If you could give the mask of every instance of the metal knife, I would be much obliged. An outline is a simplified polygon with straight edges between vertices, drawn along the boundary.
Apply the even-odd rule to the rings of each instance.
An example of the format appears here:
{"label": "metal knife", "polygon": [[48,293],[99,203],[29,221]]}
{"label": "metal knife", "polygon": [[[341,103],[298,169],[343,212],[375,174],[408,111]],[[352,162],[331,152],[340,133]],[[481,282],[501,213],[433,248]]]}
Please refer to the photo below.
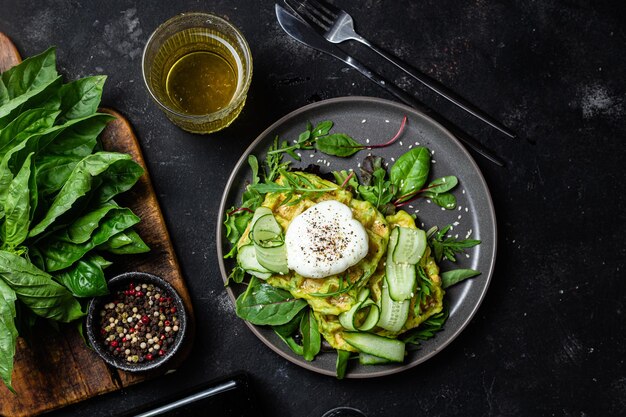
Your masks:
{"label": "metal knife", "polygon": [[275,9],[278,22],[282,29],[292,38],[310,47],[339,59],[358,71],[370,80],[385,89],[402,102],[425,113],[442,125],[461,141],[478,153],[492,162],[500,166],[505,166],[504,162],[490,150],[475,139],[464,132],[454,124],[424,105],[402,90],[346,53],[334,44],[327,41],[306,23],[295,16],[277,3]]}

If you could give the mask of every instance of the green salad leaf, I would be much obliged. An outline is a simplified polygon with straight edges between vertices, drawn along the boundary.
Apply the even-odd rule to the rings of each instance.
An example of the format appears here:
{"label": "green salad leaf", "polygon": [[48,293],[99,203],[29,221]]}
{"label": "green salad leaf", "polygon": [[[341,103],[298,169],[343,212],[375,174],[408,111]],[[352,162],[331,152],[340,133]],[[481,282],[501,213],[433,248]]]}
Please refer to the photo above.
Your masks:
{"label": "green salad leaf", "polygon": [[56,57],[54,48],[30,58],[0,75],[0,378],[10,390],[17,336],[29,337],[36,318],[42,318],[61,331],[58,324],[76,321],[84,316],[81,300],[108,293],[104,270],[111,263],[101,256],[107,253],[122,255],[146,252],[150,249],[132,227],[141,220],[129,209],[119,206],[111,199],[131,188],[143,173],[143,169],[127,155],[113,152],[103,152],[98,137],[113,116],[97,113],[106,76],[87,77],[64,84],[56,69]]}
{"label": "green salad leaf", "polygon": [[295,317],[307,304],[305,300],[293,298],[289,292],[264,283],[256,284],[256,280],[249,285],[248,290],[240,295],[236,301],[236,312],[239,317],[254,324],[261,325],[281,325],[287,323]]}

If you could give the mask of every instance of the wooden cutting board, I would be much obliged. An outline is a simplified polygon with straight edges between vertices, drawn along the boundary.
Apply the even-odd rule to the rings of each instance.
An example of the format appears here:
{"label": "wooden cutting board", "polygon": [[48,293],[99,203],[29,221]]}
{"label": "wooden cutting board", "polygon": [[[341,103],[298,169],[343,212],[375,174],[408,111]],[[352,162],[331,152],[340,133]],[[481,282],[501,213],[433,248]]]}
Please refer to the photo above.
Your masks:
{"label": "wooden cutting board", "polygon": [[[174,286],[183,299],[189,316],[186,341],[182,349],[166,368],[150,373],[134,374],[116,370],[107,366],[84,342],[75,326],[62,327],[60,332],[41,326],[37,328],[31,346],[27,346],[23,338],[18,338],[17,350],[13,375],[13,387],[18,392],[15,396],[0,382],[0,416],[32,416],[78,402],[97,395],[117,390],[160,375],[171,369],[175,369],[188,354],[191,349],[195,326],[191,301],[153,188],[147,170],[138,141],[128,121],[119,113],[110,109],[99,109],[116,117],[104,130],[101,137],[105,150],[129,153],[146,171],[133,188],[115,200],[121,205],[131,208],[142,220],[135,228],[152,250],[146,254],[130,255],[113,259],[114,265],[107,269],[107,277],[126,271],[142,271],[161,276]],[[0,32],[0,73],[22,61],[17,49],[8,37]]]}

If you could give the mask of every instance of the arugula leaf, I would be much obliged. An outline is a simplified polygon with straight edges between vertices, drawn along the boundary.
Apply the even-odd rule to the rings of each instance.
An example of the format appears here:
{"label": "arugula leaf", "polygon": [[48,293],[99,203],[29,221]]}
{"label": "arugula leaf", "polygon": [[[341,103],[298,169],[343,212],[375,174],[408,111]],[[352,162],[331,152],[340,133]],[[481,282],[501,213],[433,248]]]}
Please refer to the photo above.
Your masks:
{"label": "arugula leaf", "polygon": [[104,275],[103,269],[112,264],[99,255],[91,254],[77,261],[71,268],[62,271],[55,275],[54,279],[71,291],[75,297],[94,297],[108,294],[107,282]]}
{"label": "arugula leaf", "polygon": [[390,203],[394,199],[396,187],[389,182],[391,181],[385,180],[386,172],[384,168],[376,168],[373,173],[370,180],[372,185],[362,185],[358,187],[359,196],[363,199],[371,203],[382,213],[386,215],[390,215],[395,213],[395,207]]}
{"label": "arugula leaf", "polygon": [[318,326],[317,320],[316,320],[312,309],[309,309],[308,313],[303,314],[300,323],[300,331],[302,335],[303,358],[307,361],[312,361],[319,352],[321,347],[321,338]]}
{"label": "arugula leaf", "polygon": [[260,325],[279,325],[287,323],[303,309],[308,305],[305,300],[293,298],[289,292],[274,287],[266,283],[255,284],[254,281],[249,284],[248,290],[240,295],[236,301],[236,312],[237,316],[253,324]]}
{"label": "arugula leaf", "polygon": [[452,226],[448,225],[437,232],[433,233],[428,242],[433,252],[436,262],[441,262],[444,258],[452,262],[456,262],[455,254],[461,253],[468,249],[477,245],[482,242],[479,240],[468,239],[462,240],[456,239],[452,237],[445,237],[447,232],[449,231]]}
{"label": "arugula leaf", "polygon": [[414,147],[399,158],[390,169],[390,179],[392,184],[397,188],[399,196],[399,202],[405,201],[408,196],[415,192],[420,190],[425,183],[430,170],[430,151],[424,147]]}
{"label": "arugula leaf", "polygon": [[15,324],[16,310],[15,304],[17,297],[14,291],[5,283],[0,278],[0,377],[8,388],[14,393],[16,393],[11,385],[12,381],[13,361],[16,350],[16,343],[18,332]]}
{"label": "arugula leaf", "polygon": [[441,273],[442,284],[442,288],[446,289],[447,288],[460,282],[466,279],[474,277],[481,274],[481,272],[476,270],[470,269],[456,269],[448,271]]}
{"label": "arugula leaf", "polygon": [[296,172],[290,173],[282,169],[278,171],[280,172],[282,182],[268,182],[250,185],[249,188],[256,191],[260,194],[280,193],[285,195],[282,205],[295,205],[303,199],[314,195],[320,193],[336,191],[339,187],[324,187],[318,188],[305,176]]}
{"label": "arugula leaf", "polygon": [[18,299],[23,303],[33,312],[41,317],[62,322],[69,322],[84,316],[80,305],[67,289],[54,281],[50,275],[42,271],[25,259],[15,254],[0,249],[0,277],[16,294]]}
{"label": "arugula leaf", "polygon": [[442,311],[430,317],[419,325],[418,327],[407,332],[400,339],[407,344],[418,345],[423,341],[427,340],[435,336],[437,332],[442,331],[449,314],[449,308],[445,303]]}

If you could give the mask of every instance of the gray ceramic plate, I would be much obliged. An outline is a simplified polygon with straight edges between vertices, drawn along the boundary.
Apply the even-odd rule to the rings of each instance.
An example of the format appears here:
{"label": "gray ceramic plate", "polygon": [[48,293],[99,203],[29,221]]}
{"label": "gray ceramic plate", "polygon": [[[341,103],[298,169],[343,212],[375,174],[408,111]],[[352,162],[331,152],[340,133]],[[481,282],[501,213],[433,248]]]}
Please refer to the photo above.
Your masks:
{"label": "gray ceramic plate", "polygon": [[[366,97],[346,97],[322,101],[301,108],[280,119],[261,134],[249,147],[238,162],[229,180],[223,195],[218,220],[217,245],[222,277],[225,281],[234,264],[223,260],[223,255],[231,249],[223,225],[225,210],[241,203],[241,195],[252,174],[246,160],[250,153],[262,158],[276,135],[283,139],[293,140],[304,130],[308,120],[314,124],[323,120],[332,120],[335,124],[332,132],[348,134],[361,143],[384,143],[396,133],[404,115],[408,115],[408,124],[400,139],[391,146],[370,151],[364,150],[347,159],[331,157],[312,151],[301,151],[302,162],[295,162],[292,166],[303,168],[310,164],[321,164],[323,172],[353,168],[358,174],[358,165],[370,152],[383,157],[391,165],[394,160],[418,144],[434,151],[430,179],[448,175],[456,175],[460,182],[454,191],[459,206],[453,211],[444,210],[424,199],[415,200],[406,210],[417,215],[417,224],[426,230],[433,225],[444,226],[448,224],[454,225],[451,235],[479,239],[483,242],[468,252],[467,256],[460,255],[455,266],[444,260],[441,266],[443,271],[455,267],[476,269],[482,272],[480,276],[449,288],[445,296],[450,307],[450,316],[443,331],[421,345],[420,349],[411,351],[403,364],[376,366],[362,366],[357,363],[350,364],[347,378],[369,378],[403,371],[429,359],[450,343],[467,325],[477,310],[486,292],[494,269],[496,250],[496,220],[491,198],[483,176],[472,158],[459,142],[447,131],[428,117],[410,107],[382,99]],[[313,362],[307,362],[293,353],[270,329],[245,323],[270,348],[288,360],[310,370],[329,375],[335,375],[336,354],[332,352],[319,354]],[[243,286],[232,285],[226,288],[233,301],[244,290]]]}

